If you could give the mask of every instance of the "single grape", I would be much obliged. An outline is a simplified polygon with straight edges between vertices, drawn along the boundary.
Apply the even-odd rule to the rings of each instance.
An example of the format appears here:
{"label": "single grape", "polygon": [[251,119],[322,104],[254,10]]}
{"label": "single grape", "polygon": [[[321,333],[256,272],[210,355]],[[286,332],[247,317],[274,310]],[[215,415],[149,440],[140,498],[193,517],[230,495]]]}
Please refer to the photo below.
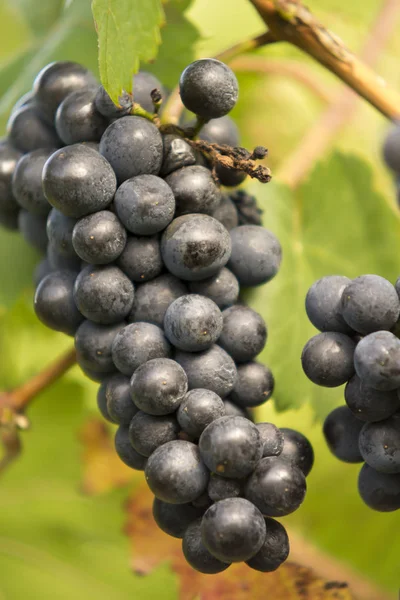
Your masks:
{"label": "single grape", "polygon": [[382,512],[388,512],[395,511],[400,509],[400,474],[391,475],[384,473],[380,473],[376,471],[368,465],[364,464],[361,469],[358,481],[358,490],[362,499],[368,506],[374,510]]}
{"label": "single grape", "polygon": [[272,395],[274,387],[274,379],[272,373],[268,367],[260,363],[254,362],[247,362],[237,366],[238,379],[231,394],[231,398],[237,405],[245,408],[258,406],[266,402]]}
{"label": "single grape", "polygon": [[119,98],[119,106],[115,105],[111,98],[103,86],[101,84],[97,90],[94,101],[95,107],[99,113],[108,119],[116,119],[130,114],[133,106],[133,99],[128,93],[124,92],[122,94]]}
{"label": "single grape", "polygon": [[211,300],[203,296],[195,294],[188,294],[181,297],[171,303],[166,312],[164,320],[164,326],[165,334],[169,341],[178,349],[191,352],[201,351],[209,348],[219,337],[222,331],[223,321],[221,312],[216,304]]}
{"label": "single grape", "polygon": [[129,378],[121,374],[117,373],[112,375],[105,380],[104,384],[104,393],[106,404],[107,413],[112,421],[121,425],[129,425],[132,419],[138,411],[131,399],[130,392],[130,382]]}
{"label": "single grape", "polygon": [[264,422],[256,423],[256,426],[259,431],[263,448],[263,452],[262,457],[279,456],[282,452],[283,447],[284,443],[284,436],[282,431],[272,423]]}
{"label": "single grape", "polygon": [[333,275],[323,277],[315,282],[308,291],[305,302],[305,306],[308,318],[314,326],[322,332],[330,331],[348,334],[352,334],[353,330],[345,321],[341,312],[341,301],[344,289],[351,283],[350,279],[346,277],[337,275]]}
{"label": "single grape", "polygon": [[229,231],[235,228],[239,225],[239,221],[238,212],[235,205],[231,199],[226,194],[222,194],[221,199],[219,204],[212,214],[213,217],[218,221],[223,224],[225,228]]}
{"label": "single grape", "polygon": [[18,163],[22,156],[20,152],[12,147],[8,142],[2,142],[0,145],[0,212],[5,214],[15,212],[19,209],[12,191],[12,179]]}
{"label": "single grape", "polygon": [[357,419],[348,408],[347,406],[340,406],[332,411],[325,419],[323,427],[323,431],[326,442],[330,450],[336,458],[345,462],[352,463],[362,462],[363,459],[359,449],[359,435],[363,426],[363,422]]}
{"label": "single grape", "polygon": [[134,75],[133,82],[133,96],[134,102],[140,104],[140,106],[150,113],[154,113],[154,105],[151,96],[151,92],[156,89],[160,91],[163,99],[166,100],[167,94],[162,84],[153,74],[146,71],[140,71]]}
{"label": "single grape", "polygon": [[217,304],[220,309],[226,308],[236,303],[239,295],[239,284],[236,278],[230,270],[224,267],[224,268],[212,277],[198,281],[189,282],[189,289],[192,294],[199,294],[207,297]]}
{"label": "single grape", "polygon": [[175,134],[165,134],[163,137],[163,160],[160,172],[161,176],[165,177],[174,171],[190,165],[194,165],[197,159],[195,150],[181,137]]}
{"label": "single grape", "polygon": [[208,494],[212,501],[215,502],[229,498],[233,498],[242,496],[243,490],[243,481],[236,479],[229,479],[225,478],[213,473],[210,477],[208,488]]}
{"label": "single grape", "polygon": [[94,100],[96,96],[96,88],[92,87],[70,93],[63,101],[57,109],[55,124],[56,130],[61,140],[67,145],[83,142],[87,142],[91,141],[98,142],[109,124],[109,122],[102,114],[97,111]]}
{"label": "single grape", "polygon": [[316,335],[309,340],[303,350],[301,358],[303,369],[306,375],[313,383],[326,387],[337,387],[347,382],[354,374],[354,353],[356,345],[351,338],[344,334],[332,332],[325,332]]}
{"label": "single grape", "polygon": [[228,66],[218,60],[210,58],[205,58],[191,63],[182,73],[179,84],[181,98],[184,105],[187,109],[206,119],[218,118],[227,114],[235,105],[238,99],[238,83],[234,73]]}
{"label": "single grape", "polygon": [[40,113],[47,122],[52,124],[58,107],[65,98],[73,92],[97,84],[94,76],[86,68],[79,64],[68,61],[60,61],[51,63],[42,69],[36,77],[33,86],[35,102],[38,106]]}
{"label": "single grape", "polygon": [[77,257],[72,242],[72,232],[77,220],[71,217],[66,216],[55,208],[52,208],[48,216],[47,223],[47,235],[49,243],[56,252],[67,257]]}
{"label": "single grape", "polygon": [[27,104],[11,114],[7,124],[7,132],[10,143],[18,150],[24,153],[28,153],[41,148],[56,148],[60,147],[61,143],[54,128],[45,123],[42,119],[34,105]]}
{"label": "single grape", "polygon": [[354,416],[363,421],[374,422],[386,419],[392,415],[400,409],[400,394],[398,390],[384,391],[375,389],[365,385],[356,374],[349,381],[345,388],[345,399],[347,405],[354,415]]}
{"label": "single grape", "polygon": [[115,371],[115,366],[112,359],[111,350],[112,344],[118,332],[124,327],[125,323],[118,323],[110,325],[102,325],[86,320],[78,327],[75,336],[75,346],[77,357],[77,362],[86,368],[94,370],[98,372],[111,372]]}
{"label": "single grape", "polygon": [[[117,265],[129,278],[132,282],[146,282],[152,280],[162,272],[164,266],[161,255],[160,243],[158,235],[146,236],[141,237],[135,236],[129,236],[124,249],[117,261]],[[157,302],[155,295],[151,300],[152,303]]]}
{"label": "single grape", "polygon": [[[171,274],[167,273],[154,278],[154,279],[136,287],[134,302],[131,312],[128,317],[129,322],[139,321],[148,322],[163,327],[163,324],[166,311],[172,302],[183,295],[188,293],[187,285]],[[140,240],[139,249],[132,253],[132,258],[137,257],[142,246],[142,242],[147,244],[152,238],[147,237],[136,239]],[[121,259],[119,263],[120,268],[126,272]],[[145,263],[151,268],[151,261]],[[130,242],[128,239],[127,247]]]}
{"label": "single grape", "polygon": [[157,448],[166,443],[177,439],[180,428],[175,415],[155,416],[147,414],[139,410],[132,419],[129,428],[130,440],[133,447],[136,451],[145,456],[149,457]]}
{"label": "single grape", "polygon": [[161,135],[156,126],[145,118],[134,116],[127,116],[114,121],[106,130],[101,139],[100,146],[100,152],[112,166],[120,184],[128,179],[142,174],[157,175],[161,167],[163,155],[163,144]]}
{"label": "single grape", "polygon": [[314,463],[314,453],[312,445],[306,437],[298,431],[288,428],[282,428],[280,429],[283,434],[284,441],[282,450],[279,456],[283,459],[287,459],[300,469],[304,474],[307,477],[311,471]]}
{"label": "single grape", "polygon": [[114,199],[114,204],[116,212],[124,226],[131,232],[138,235],[152,235],[161,231],[171,222],[174,216],[175,208],[175,200],[174,195],[169,185],[162,179],[154,175],[140,175],[124,181],[118,189]]}
{"label": "single grape", "polygon": [[208,471],[201,459],[199,451],[196,445],[181,439],[164,444],[155,450],[148,459],[145,471],[146,480],[151,490],[158,499],[174,504],[185,504],[193,501],[204,493],[207,488],[209,477]]}
{"label": "single grape", "polygon": [[43,188],[45,196],[52,206],[56,208],[66,216],[78,218],[104,209],[111,203],[116,190],[116,178],[111,166],[98,152],[83,144],[76,144],[60,149],[50,157],[43,168]]}
{"label": "single grape", "polygon": [[242,417],[229,417],[225,416],[211,422],[202,433],[199,442],[199,447],[202,458],[209,469],[223,477],[236,479],[245,477],[251,473],[262,456],[263,448],[259,431],[251,421]]}
{"label": "single grape", "polygon": [[143,471],[146,467],[148,459],[140,454],[131,446],[129,435],[129,427],[126,425],[120,425],[117,430],[115,436],[115,449],[120,459],[127,465],[133,469]]}
{"label": "single grape", "polygon": [[198,438],[207,426],[213,421],[225,415],[225,408],[223,402],[219,396],[210,390],[204,389],[193,389],[185,395],[177,411],[177,419],[183,431],[193,438]]}
{"label": "single grape", "polygon": [[256,286],[270,281],[278,272],[282,257],[282,250],[279,242],[274,234],[260,226],[254,225],[242,225],[231,230],[232,253],[227,267],[233,272],[242,286]]}
{"label": "single grape", "polygon": [[212,119],[205,124],[201,129],[198,137],[203,140],[221,145],[226,145],[234,147],[239,146],[240,142],[239,130],[232,118],[227,115],[219,118]]}
{"label": "single grape", "polygon": [[214,275],[225,265],[229,258],[231,250],[231,244],[229,234],[220,223],[210,216],[201,214],[191,214],[182,216],[174,219],[164,232],[161,244],[162,257],[167,268],[172,274],[182,279],[192,281],[205,279]]}
{"label": "single grape", "polygon": [[384,160],[389,168],[396,173],[400,173],[400,128],[398,124],[397,124],[392,127],[388,133],[383,146],[383,156]]}
{"label": "single grape", "polygon": [[237,372],[235,364],[231,357],[221,348],[214,344],[210,349],[196,353],[189,353],[178,350],[175,354],[175,359],[183,368],[186,373],[188,379],[189,389],[204,388],[213,391],[223,399],[232,391],[237,379]]}
{"label": "single grape", "polygon": [[236,305],[224,310],[222,314],[223,318],[223,327],[222,332],[219,338],[219,345],[227,351],[236,362],[246,362],[255,358],[261,351],[264,347],[267,339],[267,330],[266,325],[262,317],[255,311],[248,307],[240,305]]}
{"label": "single grape", "polygon": [[400,412],[385,420],[375,423],[365,423],[360,433],[359,440],[359,446],[361,454],[366,463],[376,471],[389,474],[400,474]]}
{"label": "single grape", "polygon": [[185,167],[175,171],[166,177],[166,181],[170,187],[174,195],[176,202],[176,216],[194,213],[202,213],[211,215],[218,206],[221,198],[221,193],[215,182],[209,169],[200,165],[194,165]]}
{"label": "single grape", "polygon": [[99,410],[101,414],[105,419],[111,423],[115,423],[108,411],[107,404],[106,389],[109,379],[114,376],[112,375],[104,379],[98,389],[97,396],[97,405]]}
{"label": "single grape", "polygon": [[265,518],[266,530],[266,537],[263,545],[256,555],[245,563],[253,569],[263,572],[271,572],[276,570],[284,563],[288,556],[290,551],[289,540],[286,530],[281,523],[271,518]]}
{"label": "single grape", "polygon": [[58,247],[49,242],[47,246],[47,251],[46,255],[50,266],[53,270],[66,270],[75,272],[77,276],[80,271],[82,266],[82,260],[80,259],[73,250],[73,254],[66,254],[67,247],[64,252],[60,251]]}
{"label": "single grape", "polygon": [[47,240],[46,225],[46,216],[34,214],[23,209],[21,209],[18,214],[18,227],[21,234],[25,241],[42,253],[46,253],[48,238]]}
{"label": "single grape", "polygon": [[201,509],[194,507],[191,503],[178,505],[165,502],[157,498],[154,498],[153,507],[153,516],[156,523],[160,529],[169,535],[176,538],[183,538],[188,527],[197,519],[202,516],[203,512]]}
{"label": "single grape", "polygon": [[225,562],[239,562],[249,560],[260,550],[265,541],[266,531],[265,520],[257,507],[244,498],[227,498],[216,503],[209,508],[203,517],[201,526],[203,542],[209,551],[217,558]]}
{"label": "single grape", "polygon": [[134,294],[134,287],[130,280],[116,267],[111,265],[101,266],[94,266],[90,265],[81,270],[76,280],[74,290],[74,298],[77,306],[81,313],[88,319],[100,324],[108,324],[117,323],[125,319],[132,307]]}
{"label": "single grape", "polygon": [[36,265],[33,276],[33,281],[35,289],[36,289],[41,281],[50,273],[54,270],[51,266],[47,258],[44,258]]}
{"label": "single grape", "polygon": [[354,355],[354,364],[356,372],[363,384],[378,390],[389,391],[400,387],[400,340],[394,335],[387,331],[378,331],[370,334],[364,337],[357,345]]}
{"label": "single grape", "polygon": [[342,294],[341,301],[341,314],[348,325],[354,330],[364,335],[377,331],[391,329],[397,321],[400,313],[400,301],[394,286],[387,280],[377,275],[363,275],[355,279],[347,285]]}
{"label": "single grape", "polygon": [[225,398],[223,401],[225,409],[225,416],[238,416],[246,418],[253,422],[254,420],[251,415],[249,410],[241,407],[235,404],[230,400]]}
{"label": "single grape", "polygon": [[153,324],[138,322],[127,325],[115,338],[112,350],[113,360],[118,370],[125,375],[130,376],[143,364],[155,358],[166,358],[170,356],[171,352],[171,347],[162,330]]}
{"label": "single grape", "polygon": [[267,457],[261,459],[247,481],[245,491],[245,497],[257,507],[263,515],[273,517],[278,517],[287,515],[297,510],[302,503],[304,499],[306,491],[306,481],[303,472],[296,466],[288,461],[278,457]]}
{"label": "single grape", "polygon": [[34,307],[37,317],[48,327],[57,331],[61,331],[69,335],[74,335],[76,330],[84,318],[77,309],[73,299],[73,290],[76,274],[66,271],[56,271],[47,275],[39,284],[36,290],[34,301]]}
{"label": "single grape", "polygon": [[187,379],[186,375],[184,371],[177,362],[167,358],[156,358],[149,360],[137,368],[132,377],[131,382],[131,397],[136,406],[141,410],[151,415],[167,415],[175,412],[184,398],[188,388]]}
{"label": "single grape", "polygon": [[110,375],[110,373],[99,372],[95,370],[84,368],[86,367],[80,366],[80,368],[84,375],[91,380],[98,383],[102,383],[107,380],[107,379]]}
{"label": "single grape", "polygon": [[204,544],[202,537],[202,519],[198,518],[197,520],[188,525],[183,537],[182,548],[183,555],[190,566],[197,571],[206,574],[215,574],[226,570],[230,565],[225,561],[223,562],[211,554]]}
{"label": "single grape", "polygon": [[42,172],[45,163],[54,150],[46,149],[42,148],[24,155],[18,162],[13,175],[12,184],[12,192],[16,200],[21,207],[33,213],[46,216],[49,212],[51,208],[43,193],[42,184]]}
{"label": "single grape", "polygon": [[107,210],[103,210],[84,217],[77,222],[73,230],[72,237],[72,243],[75,251],[81,259],[91,264],[107,264],[116,260],[120,255],[124,249],[127,238],[126,230],[115,214]]}

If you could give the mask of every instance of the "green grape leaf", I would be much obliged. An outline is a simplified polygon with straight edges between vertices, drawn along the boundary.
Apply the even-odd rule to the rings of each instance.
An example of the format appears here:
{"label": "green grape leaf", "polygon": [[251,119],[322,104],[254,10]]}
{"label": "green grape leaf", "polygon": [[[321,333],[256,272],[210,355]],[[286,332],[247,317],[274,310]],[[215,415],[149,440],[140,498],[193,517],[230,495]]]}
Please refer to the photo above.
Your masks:
{"label": "green grape leaf", "polygon": [[156,75],[164,85],[172,89],[177,85],[180,75],[184,68],[196,58],[195,51],[195,44],[199,40],[200,36],[198,29],[187,17],[185,13],[188,7],[188,2],[170,2],[165,6],[166,22],[166,26],[161,30],[162,44],[162,50],[158,55],[154,63],[147,65],[146,69]]}
{"label": "green grape leaf", "polygon": [[93,0],[92,9],[98,35],[99,53],[99,70],[102,83],[114,102],[117,103],[123,91],[132,93],[133,76],[139,69],[140,61],[148,62],[155,58],[161,40],[160,29],[164,19],[164,14],[161,0]]}
{"label": "green grape leaf", "polygon": [[375,191],[370,165],[355,156],[336,153],[327,161],[318,165],[308,181],[294,192],[274,183],[252,188],[265,210],[264,225],[277,235],[283,247],[283,259],[280,272],[271,283],[250,293],[255,308],[263,314],[269,327],[269,339],[262,357],[272,368],[276,381],[274,396],[277,407],[282,410],[311,401],[320,417],[326,414],[343,396],[343,388],[328,389],[316,386],[307,379],[301,368],[300,356],[305,343],[317,332],[307,319],[304,306],[307,290],[316,279],[329,274],[342,274],[352,278],[364,273],[376,273],[394,282],[399,274],[400,236],[400,215]]}

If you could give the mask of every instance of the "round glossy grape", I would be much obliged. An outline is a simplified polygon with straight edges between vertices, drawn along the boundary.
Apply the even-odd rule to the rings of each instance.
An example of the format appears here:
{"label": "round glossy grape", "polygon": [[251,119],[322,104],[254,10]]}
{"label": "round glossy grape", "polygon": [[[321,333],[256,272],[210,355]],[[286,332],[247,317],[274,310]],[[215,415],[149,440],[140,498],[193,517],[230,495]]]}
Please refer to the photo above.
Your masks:
{"label": "round glossy grape", "polygon": [[272,373],[268,367],[260,363],[254,362],[247,362],[237,366],[238,379],[231,395],[232,400],[239,406],[246,408],[258,406],[266,402],[272,395],[274,387],[274,379]]}
{"label": "round glossy grape", "polygon": [[[139,321],[150,322],[162,328],[166,311],[172,302],[183,295],[188,293],[188,289],[184,282],[167,272],[153,279],[136,287],[135,296],[133,306],[128,318],[130,322]],[[147,241],[152,238],[146,237],[137,239]],[[124,271],[124,267],[120,260],[120,266]],[[136,256],[138,255],[138,251],[136,251]]]}
{"label": "round glossy grape", "polygon": [[127,237],[126,230],[118,218],[113,212],[104,210],[87,216],[79,220],[74,227],[72,235],[72,243],[75,251],[81,259],[93,265],[100,264],[107,264],[116,260],[125,248]]}
{"label": "round glossy grape", "polygon": [[343,291],[351,282],[349,278],[337,275],[330,275],[322,278],[316,281],[309,289],[306,297],[305,306],[308,318],[314,326],[322,332],[330,331],[348,334],[352,334],[354,330],[344,321],[341,310],[341,302]]}
{"label": "round glossy grape", "polygon": [[263,572],[271,572],[276,570],[284,563],[288,556],[290,550],[288,534],[282,524],[275,520],[270,518],[265,518],[266,530],[266,537],[264,543],[258,553],[245,563],[253,569]]}
{"label": "round glossy grape", "polygon": [[202,537],[202,519],[199,518],[189,525],[183,536],[182,549],[183,555],[190,566],[197,571],[206,574],[215,574],[226,570],[229,566],[226,561],[224,563],[211,554],[204,544]]}
{"label": "round glossy grape", "polygon": [[166,177],[166,181],[170,187],[174,195],[176,202],[176,216],[194,213],[202,213],[211,215],[218,206],[221,198],[221,193],[213,178],[210,170],[205,167],[197,165],[187,166],[175,171]]}
{"label": "round glossy grape", "polygon": [[354,415],[354,416],[363,421],[374,422],[386,419],[392,415],[400,409],[400,394],[398,390],[384,391],[375,389],[364,384],[356,374],[347,383],[345,390],[345,399],[347,405]]}
{"label": "round glossy grape", "polygon": [[286,459],[299,468],[304,474],[307,477],[311,471],[314,463],[314,453],[312,445],[306,437],[298,431],[288,428],[281,428],[284,438],[283,447],[280,454],[280,458]]}
{"label": "round glossy grape", "polygon": [[111,372],[115,371],[115,366],[112,359],[111,350],[112,344],[118,332],[124,327],[124,323],[119,323],[111,325],[100,325],[86,320],[79,326],[75,336],[75,347],[77,355],[77,362],[86,368],[94,370],[98,372]]}
{"label": "round glossy grape", "polygon": [[77,328],[83,320],[83,317],[78,310],[73,299],[73,290],[76,274],[66,271],[56,271],[46,276],[39,284],[36,290],[34,301],[34,307],[37,317],[48,327],[57,331],[61,331],[69,335],[74,335]]}
{"label": "round glossy grape", "polygon": [[273,424],[268,422],[263,422],[259,423],[256,423],[256,426],[259,431],[263,448],[263,453],[261,457],[278,456],[282,453],[284,442],[284,436],[281,430]]}
{"label": "round glossy grape", "polygon": [[189,282],[189,288],[192,294],[199,294],[207,297],[217,304],[220,309],[226,308],[236,303],[239,295],[239,284],[237,279],[229,269],[224,268],[215,275],[210,278],[199,281]]}
{"label": "round glossy grape", "polygon": [[329,448],[336,458],[345,462],[352,463],[362,462],[363,459],[359,449],[359,436],[364,423],[357,419],[348,408],[347,406],[340,406],[332,411],[326,418],[323,427],[323,431],[325,439]]}
{"label": "round glossy grape", "polygon": [[171,352],[171,348],[161,329],[153,324],[138,322],[126,326],[117,336],[113,345],[112,351],[114,363],[119,371],[128,376],[130,376],[143,364],[155,358],[166,358],[170,356]]}
{"label": "round glossy grape", "polygon": [[231,357],[218,345],[213,345],[210,349],[196,353],[189,353],[178,350],[175,354],[175,359],[184,369],[188,378],[189,389],[202,388],[209,389],[213,391],[223,399],[232,391],[237,379],[237,372],[235,364]]}
{"label": "round glossy grape", "polygon": [[178,423],[174,415],[155,416],[147,414],[139,410],[132,419],[130,424],[129,431],[131,443],[134,449],[141,454],[148,457],[159,447],[166,443],[177,439],[180,428]]}
{"label": "round glossy grape", "polygon": [[303,350],[301,358],[303,370],[307,376],[313,383],[326,387],[337,387],[347,382],[354,374],[354,353],[357,346],[350,337],[342,333],[328,332],[324,332],[313,337],[308,341]]}
{"label": "round glossy grape", "polygon": [[364,337],[357,345],[354,355],[354,363],[356,372],[363,384],[378,390],[389,391],[400,387],[400,340],[394,335],[387,331],[378,331],[370,334]]}
{"label": "round glossy grape", "polygon": [[363,501],[372,509],[381,512],[392,512],[400,509],[400,474],[391,475],[377,472],[368,465],[364,464],[361,469],[358,481],[358,490]]}
{"label": "round glossy grape", "polygon": [[187,529],[191,523],[203,515],[203,511],[200,509],[195,507],[191,504],[178,505],[165,502],[155,497],[153,504],[153,518],[160,529],[169,535],[176,538],[183,538]]}
{"label": "round glossy grape", "polygon": [[219,338],[219,345],[225,349],[236,362],[246,362],[255,358],[261,351],[264,347],[267,339],[267,330],[266,325],[262,317],[255,311],[248,307],[241,305],[236,305],[224,310],[222,314],[223,318],[223,325],[222,332]]}
{"label": "round glossy grape", "polygon": [[115,449],[120,459],[128,466],[135,470],[145,470],[148,459],[135,451],[130,442],[129,433],[129,427],[126,425],[120,425],[117,430],[115,436]]}
{"label": "round glossy grape", "polygon": [[183,431],[194,438],[198,438],[207,426],[213,421],[225,415],[225,408],[223,402],[219,396],[210,390],[202,389],[193,389],[185,395],[177,411],[177,419]]}
{"label": "round glossy grape", "polygon": [[366,463],[374,469],[379,472],[390,474],[400,474],[400,412],[383,421],[376,423],[365,423],[361,431],[359,438],[359,445],[361,454]]}
{"label": "round glossy grape", "polygon": [[188,389],[187,378],[184,371],[177,362],[167,358],[155,358],[148,361],[137,368],[132,377],[131,382],[131,398],[139,409],[151,415],[167,415],[175,412],[183,400]]}

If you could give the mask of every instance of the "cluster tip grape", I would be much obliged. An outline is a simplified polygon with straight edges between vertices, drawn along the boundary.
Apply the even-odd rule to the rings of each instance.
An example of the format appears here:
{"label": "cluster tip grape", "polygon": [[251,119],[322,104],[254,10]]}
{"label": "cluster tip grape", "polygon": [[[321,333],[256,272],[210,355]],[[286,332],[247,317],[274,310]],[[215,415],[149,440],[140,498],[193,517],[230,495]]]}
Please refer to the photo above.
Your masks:
{"label": "cluster tip grape", "polygon": [[[166,94],[162,85],[153,75],[142,71],[134,77],[133,96],[124,93],[117,107],[89,71],[80,65],[67,61],[49,64],[36,77],[32,91],[17,103],[9,119],[7,137],[0,144],[0,223],[5,227],[16,230],[44,256],[33,274],[36,288],[34,305],[37,316],[46,326],[74,337],[77,362],[88,377],[100,383],[97,400],[100,413],[117,427],[114,446],[123,463],[143,472],[154,497],[154,520],[165,533],[182,539],[183,554],[192,567],[206,574],[226,570],[231,563],[245,561],[251,568],[265,572],[277,569],[289,555],[289,540],[284,527],[274,519],[295,512],[304,500],[307,477],[314,460],[311,444],[300,432],[252,421],[251,409],[269,400],[275,383],[270,369],[256,359],[268,339],[264,318],[240,300],[241,288],[267,283],[278,273],[282,249],[275,235],[261,226],[261,212],[254,197],[241,190],[228,190],[244,180],[246,173],[219,164],[215,166],[181,135],[163,131],[154,120],[133,113],[136,105],[156,115]],[[238,99],[238,84],[232,71],[220,61],[205,58],[188,66],[180,78],[181,101],[204,122],[198,138],[215,145],[239,147],[239,132],[228,114]],[[248,159],[264,159],[265,149],[258,146]]]}

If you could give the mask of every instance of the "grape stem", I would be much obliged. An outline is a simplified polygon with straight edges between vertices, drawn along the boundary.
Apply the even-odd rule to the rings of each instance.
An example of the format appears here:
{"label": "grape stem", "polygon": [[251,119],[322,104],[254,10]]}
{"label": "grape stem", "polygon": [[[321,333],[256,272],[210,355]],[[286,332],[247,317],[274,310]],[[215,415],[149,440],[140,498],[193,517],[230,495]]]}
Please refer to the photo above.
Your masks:
{"label": "grape stem", "polygon": [[400,117],[400,94],[389,88],[385,80],[374,72],[371,68],[349,50],[338,36],[327,30],[299,0],[250,0],[267,26],[271,36],[277,41],[286,41],[298,47],[336,75],[351,88],[389,119],[394,120]]}
{"label": "grape stem", "polygon": [[0,463],[0,474],[17,458],[21,451],[21,442],[19,434],[19,429],[25,429],[30,425],[24,414],[21,414],[35,397],[65,374],[76,362],[76,353],[74,348],[72,348],[48,366],[19,386],[10,391],[0,394],[0,438],[4,449],[4,453]]}

